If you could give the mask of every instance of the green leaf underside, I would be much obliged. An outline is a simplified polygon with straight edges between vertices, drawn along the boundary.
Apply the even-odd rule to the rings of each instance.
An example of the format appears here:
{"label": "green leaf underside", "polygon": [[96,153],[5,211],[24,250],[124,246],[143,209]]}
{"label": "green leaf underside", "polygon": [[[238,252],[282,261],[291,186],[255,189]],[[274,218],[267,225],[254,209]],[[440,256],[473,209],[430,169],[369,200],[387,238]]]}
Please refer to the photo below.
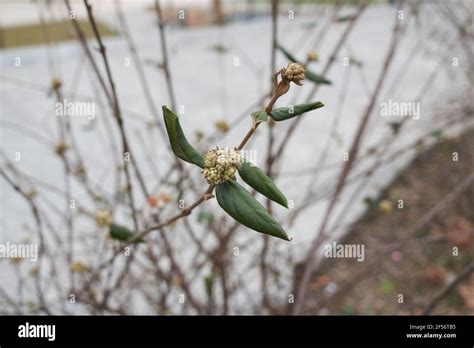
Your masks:
{"label": "green leaf underside", "polygon": [[324,104],[320,102],[314,102],[307,104],[299,104],[292,107],[294,108],[288,107],[277,108],[273,109],[270,116],[276,121],[281,121],[286,120],[307,112],[313,110],[320,108],[324,106]]}
{"label": "green leaf underside", "polygon": [[244,162],[239,170],[240,177],[250,186],[263,195],[275,202],[287,208],[288,208],[288,203],[287,199],[284,195],[267,175],[259,168],[247,162]]}
{"label": "green leaf underside", "polygon": [[176,114],[165,106],[163,106],[162,109],[165,123],[171,147],[175,155],[185,161],[196,165],[203,168],[204,166],[203,156],[188,142],[180,125],[179,120]]}
{"label": "green leaf underside", "polygon": [[268,119],[268,114],[264,111],[256,111],[251,114],[251,116],[255,124],[267,121]]}
{"label": "green leaf underside", "polygon": [[268,212],[248,191],[235,181],[228,181],[221,184],[216,187],[216,197],[221,208],[237,221],[249,228],[261,233],[271,235],[285,240],[289,240],[288,236],[281,226]]}
{"label": "green leaf underside", "polygon": [[[110,235],[112,239],[114,239],[122,241],[127,241],[133,238],[134,236],[133,232],[132,232],[127,228],[123,226],[114,224],[113,223],[110,227]],[[144,242],[143,238],[141,238],[136,241],[138,242]]]}
{"label": "green leaf underside", "polygon": [[[305,79],[307,79],[317,84],[331,84],[332,82],[324,77],[310,71],[305,68]],[[295,58],[292,54],[281,46],[278,46],[278,47],[285,57],[292,62],[302,64],[302,63]]]}
{"label": "green leaf underside", "polygon": [[332,84],[332,82],[324,77],[322,76],[305,69],[305,79],[309,80],[317,84]]}

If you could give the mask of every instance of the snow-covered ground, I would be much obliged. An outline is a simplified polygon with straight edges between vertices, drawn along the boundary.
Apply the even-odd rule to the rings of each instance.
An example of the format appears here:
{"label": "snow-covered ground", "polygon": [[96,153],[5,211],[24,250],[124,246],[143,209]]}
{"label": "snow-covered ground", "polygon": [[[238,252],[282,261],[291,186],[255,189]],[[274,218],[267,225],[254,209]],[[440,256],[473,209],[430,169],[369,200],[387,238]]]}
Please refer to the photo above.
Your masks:
{"label": "snow-covered ground", "polygon": [[[245,22],[234,22],[224,26],[187,29],[170,27],[167,31],[171,71],[178,104],[183,106],[184,112],[180,116],[181,123],[189,139],[194,141],[194,132],[198,130],[211,134],[215,120],[227,120],[230,124],[268,89],[271,33],[271,20],[265,17]],[[61,76],[66,99],[73,101],[97,101],[97,87],[78,42],[65,42],[48,49],[46,45],[1,50],[0,73],[1,148],[7,158],[21,170],[49,184],[62,187],[64,181],[62,163],[54,152],[54,144],[58,142],[57,121],[54,111],[55,98],[37,87],[50,85],[53,76]],[[390,41],[396,9],[387,5],[376,5],[369,8],[358,22],[327,76],[334,83],[330,86],[322,86],[314,99],[324,102],[325,107],[305,116],[285,151],[281,167],[282,175],[277,182],[298,209],[307,190],[308,170],[314,167],[326,142],[334,116],[337,112],[341,88],[346,83],[347,92],[337,130],[340,144],[333,143],[327,158],[328,169],[323,171],[316,185],[333,184],[370,97],[382,67]],[[381,117],[379,104],[390,100],[398,102],[413,102],[455,35],[437,16],[425,16],[415,25],[411,13],[406,11],[403,22],[407,27],[373,113],[362,151],[381,143],[391,133],[387,124],[396,118]],[[154,173],[143,148],[151,153],[162,176],[171,161],[166,139],[150,135],[149,124],[152,120],[125,40],[120,36],[104,38],[125,118],[128,134],[146,179],[155,184]],[[448,54],[427,96],[420,101],[421,117],[409,120],[391,151],[409,144],[442,123],[438,110],[468,88],[464,63],[456,49]],[[84,117],[72,118],[72,124],[91,178],[106,192],[113,193],[113,164],[103,118],[110,116],[97,104],[96,118],[92,122]],[[158,31],[153,13],[147,10],[144,1],[124,1],[122,6],[142,60],[159,60],[161,53]],[[29,234],[24,229],[25,224],[33,225],[33,219],[24,200],[1,179],[0,241],[20,241]],[[305,57],[324,18],[297,13],[295,19],[279,16],[279,42],[299,57]],[[281,243],[276,247],[288,254],[303,255],[320,224],[328,201],[324,200],[302,212],[289,232],[294,238],[293,243]],[[344,212],[344,225],[353,222],[364,209],[363,197],[377,194],[407,162],[409,154],[380,169],[349,211]],[[12,2],[0,5],[0,23],[6,26],[38,20],[35,5]],[[146,75],[156,105],[169,104],[164,75],[151,64],[145,64]],[[311,69],[318,72],[324,64],[345,27],[346,23],[333,23],[327,35],[317,48],[322,63],[311,65]],[[250,116],[245,116],[218,142],[218,146],[236,146],[250,126]],[[96,1],[95,11],[98,18],[120,31],[120,27],[111,1]],[[257,151],[262,166],[267,142],[265,129],[261,129],[249,148]],[[279,107],[293,102],[295,96],[301,102],[313,85],[306,81],[301,93],[290,93],[279,101]],[[352,66],[350,80],[344,80],[348,68],[342,63],[349,55],[363,62],[362,74]],[[64,18],[67,12],[61,1],[46,18]],[[0,260],[0,278],[2,283],[9,280],[9,265]],[[49,146],[19,132],[17,125],[41,136]],[[284,134],[289,125],[290,121],[275,128],[276,139]],[[80,202],[86,194],[73,185],[73,196]],[[219,43],[227,47],[225,54],[219,54],[211,47]],[[284,222],[288,213],[276,207],[275,215]],[[346,189],[340,199],[340,210],[352,192]],[[81,3],[73,3],[79,18],[84,16]],[[288,61],[279,53],[277,66],[284,66]],[[49,195],[54,204],[61,208],[60,197]],[[344,226],[330,231],[336,237],[344,232]],[[60,217],[52,215],[52,224],[60,224]],[[454,57],[459,57],[459,67],[451,66]],[[90,224],[84,223],[78,229],[85,233]],[[49,58],[54,62],[54,70],[49,69]],[[15,162],[16,153],[21,153],[21,161]],[[217,207],[216,202],[207,202],[208,206]],[[410,65],[403,65],[411,55]],[[395,89],[389,88],[399,79]],[[20,58],[21,66],[14,66]]]}

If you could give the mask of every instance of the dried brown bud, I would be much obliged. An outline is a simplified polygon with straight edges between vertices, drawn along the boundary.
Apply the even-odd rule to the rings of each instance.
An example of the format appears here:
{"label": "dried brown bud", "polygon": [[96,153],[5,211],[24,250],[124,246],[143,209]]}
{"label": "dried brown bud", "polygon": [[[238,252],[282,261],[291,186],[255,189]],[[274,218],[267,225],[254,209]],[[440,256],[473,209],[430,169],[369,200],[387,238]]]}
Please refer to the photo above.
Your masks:
{"label": "dried brown bud", "polygon": [[223,133],[226,133],[229,129],[230,127],[228,123],[224,120],[218,120],[220,121],[216,121],[214,125],[216,129]]}
{"label": "dried brown bud", "polygon": [[202,140],[204,138],[205,134],[202,130],[196,130],[195,132],[195,136],[198,142]]}
{"label": "dried brown bud", "polygon": [[317,53],[314,51],[310,51],[308,54],[308,61],[313,61],[317,62],[319,61],[319,57]]}
{"label": "dried brown bud", "polygon": [[96,222],[99,227],[109,227],[112,223],[113,221],[111,212],[108,210],[100,210],[95,213],[95,218]]}
{"label": "dried brown bud", "polygon": [[58,155],[62,156],[69,147],[69,145],[65,143],[58,143],[55,147],[55,151]]}
{"label": "dried brown bud", "polygon": [[51,86],[52,90],[58,90],[62,85],[62,81],[57,78],[53,78],[52,83],[51,81]]}
{"label": "dried brown bud", "polygon": [[80,261],[75,261],[70,264],[70,269],[72,272],[79,273],[83,273],[88,271],[89,269],[89,267],[84,263]]}

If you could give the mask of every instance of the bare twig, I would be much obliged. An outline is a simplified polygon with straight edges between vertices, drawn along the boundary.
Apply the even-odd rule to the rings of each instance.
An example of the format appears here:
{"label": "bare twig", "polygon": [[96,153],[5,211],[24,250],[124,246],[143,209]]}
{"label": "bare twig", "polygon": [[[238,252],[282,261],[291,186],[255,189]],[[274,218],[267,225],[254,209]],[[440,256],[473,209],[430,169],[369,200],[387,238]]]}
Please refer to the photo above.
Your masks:
{"label": "bare twig", "polygon": [[[347,176],[358,153],[365,129],[370,116],[394,56],[398,42],[400,26],[400,22],[398,18],[398,12],[396,12],[391,44],[388,52],[386,56],[382,70],[380,74],[371,99],[365,111],[350,149],[349,154],[349,159],[344,165],[339,176],[336,186],[335,192],[329,203],[318,233],[311,243],[311,246],[307,254],[303,276],[297,292],[296,301],[293,311],[294,314],[299,314],[303,308],[304,300],[307,287],[315,267],[316,252],[325,238],[325,229],[340,193],[344,186]],[[399,8],[402,6],[399,3]]]}
{"label": "bare twig", "polygon": [[159,0],[155,0],[155,8],[158,19],[158,23],[160,38],[161,47],[162,55],[163,62],[162,62],[167,84],[169,97],[171,102],[172,109],[176,111],[176,101],[169,65],[169,61],[168,57],[167,48],[166,38],[164,24],[161,7]]}
{"label": "bare twig", "polygon": [[[343,46],[355,26],[356,22],[361,16],[365,9],[367,5],[367,0],[362,0],[360,4],[357,12],[351,20],[347,26],[344,32],[339,39],[328,60],[322,72],[322,76],[327,76],[330,69],[335,61],[340,50]],[[280,145],[274,153],[273,156],[275,158],[280,158],[286,146],[299,123],[301,123],[302,118],[297,118],[290,126],[285,134],[282,138]],[[305,102],[310,102],[313,97],[318,90],[320,85],[315,85],[310,92],[307,97]]]}
{"label": "bare twig", "polygon": [[430,314],[433,310],[442,300],[445,297],[460,283],[470,275],[474,270],[474,262],[472,262],[464,268],[454,279],[443,288],[428,302],[423,311],[421,315],[426,315]]}
{"label": "bare twig", "polygon": [[[130,155],[132,163],[135,163],[135,159],[130,150],[124,126],[119,102],[107,55],[105,46],[104,45],[100,34],[93,14],[92,7],[87,0],[84,0],[84,2],[87,12],[94,34],[99,45],[99,49],[105,66],[107,76],[111,90],[113,111],[120,131],[122,143],[122,152],[124,156],[128,153]],[[133,190],[131,176],[128,164],[128,161],[124,161],[125,172],[127,183],[127,188],[126,188],[129,198],[135,230],[139,229],[137,218],[137,212],[135,206],[133,194]],[[137,176],[144,192],[145,197],[149,196],[146,190],[144,182],[137,168],[135,168]]]}
{"label": "bare twig", "polygon": [[162,135],[165,135],[162,124],[160,116],[153,99],[143,66],[143,64],[138,54],[135,43],[132,36],[127,22],[123,13],[120,1],[116,1],[116,10],[117,16],[121,25],[123,34],[128,44],[134,63],[143,92],[150,111],[154,118],[157,126]]}

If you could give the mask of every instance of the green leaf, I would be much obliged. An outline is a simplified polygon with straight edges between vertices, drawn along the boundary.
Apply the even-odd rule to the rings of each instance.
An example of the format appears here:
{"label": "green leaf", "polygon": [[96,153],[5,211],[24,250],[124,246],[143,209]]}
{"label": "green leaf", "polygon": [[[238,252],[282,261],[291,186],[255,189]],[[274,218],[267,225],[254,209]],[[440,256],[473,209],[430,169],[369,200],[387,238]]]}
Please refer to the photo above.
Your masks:
{"label": "green leaf", "polygon": [[278,46],[278,47],[283,54],[284,55],[285,55],[287,59],[293,62],[298,63],[299,63],[297,59],[288,51],[281,46]]}
{"label": "green leaf", "polygon": [[309,80],[317,84],[332,84],[332,82],[324,77],[322,76],[305,69],[305,79]]}
{"label": "green leaf", "polygon": [[349,57],[349,64],[355,65],[356,66],[361,67],[363,66],[363,62],[353,57]]}
{"label": "green leaf", "polygon": [[226,53],[228,50],[229,49],[225,46],[221,44],[217,44],[210,46],[210,49],[215,51],[220,54]]}
{"label": "green leaf", "polygon": [[336,22],[340,23],[343,22],[347,22],[352,20],[357,16],[353,14],[348,15],[340,16],[336,18]]}
{"label": "green leaf", "polygon": [[196,165],[202,168],[204,165],[203,160],[203,156],[189,144],[180,125],[177,115],[172,111],[165,106],[163,106],[162,109],[166,127],[171,147],[175,155],[185,161]]}
{"label": "green leaf", "polygon": [[268,120],[268,114],[264,111],[256,111],[258,112],[254,112],[251,114],[252,120],[253,118],[254,125],[256,125],[260,123],[265,122]]}
{"label": "green leaf", "polygon": [[391,294],[395,293],[396,289],[396,287],[394,283],[391,280],[385,279],[381,281],[379,285],[380,289],[383,293],[388,295]]}
{"label": "green leaf", "polygon": [[320,102],[315,102],[307,104],[301,104],[293,106],[287,107],[277,108],[273,109],[270,115],[275,121],[281,121],[286,120],[307,112],[313,110],[320,108],[324,106],[324,104]]}
{"label": "green leaf", "polygon": [[214,275],[215,274],[211,273],[209,275],[204,278],[204,285],[206,293],[209,299],[213,298],[212,297],[214,280]]}
{"label": "green leaf", "polygon": [[[129,229],[121,225],[111,224],[109,234],[112,239],[114,239],[122,241],[127,241],[133,238],[134,237],[134,233],[129,230]],[[144,238],[139,238],[136,242],[141,243],[146,242],[142,239]]]}
{"label": "green leaf", "polygon": [[214,214],[211,212],[207,212],[201,211],[203,212],[199,212],[197,218],[198,222],[205,222],[212,223],[214,220]]}
{"label": "green leaf", "polygon": [[442,140],[443,136],[443,131],[441,129],[437,129],[433,131],[432,130],[431,136],[435,139],[439,141]]}
{"label": "green leaf", "polygon": [[286,240],[290,240],[288,236],[282,227],[254,197],[245,189],[241,185],[234,181],[228,181],[221,184],[216,187],[216,197],[219,204],[230,216],[245,226],[258,232],[274,236]]}
{"label": "green leaf", "polygon": [[258,192],[267,197],[273,201],[287,208],[288,208],[288,203],[287,199],[284,195],[267,175],[259,168],[247,162],[243,162],[239,170],[239,174],[244,181]]}
{"label": "green leaf", "polygon": [[364,203],[367,205],[368,209],[374,209],[378,207],[378,202],[377,200],[372,198],[368,196],[364,198]]}

